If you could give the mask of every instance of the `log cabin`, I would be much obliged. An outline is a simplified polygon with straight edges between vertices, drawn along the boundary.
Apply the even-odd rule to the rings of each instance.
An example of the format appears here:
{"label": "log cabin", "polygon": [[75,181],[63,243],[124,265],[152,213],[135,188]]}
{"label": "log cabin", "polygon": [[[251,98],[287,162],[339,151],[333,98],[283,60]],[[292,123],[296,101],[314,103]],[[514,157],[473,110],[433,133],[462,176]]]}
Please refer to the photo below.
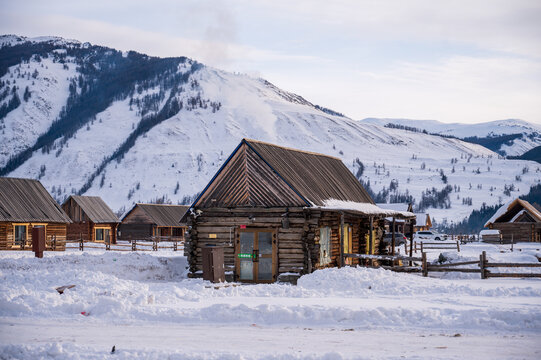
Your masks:
{"label": "log cabin", "polygon": [[81,239],[94,242],[102,242],[108,244],[116,244],[116,234],[119,221],[117,216],[101,198],[96,196],[78,196],[72,195],[61,205],[64,211],[73,222],[67,226],[67,237],[72,240],[77,239]]}
{"label": "log cabin", "polygon": [[119,230],[119,239],[128,240],[147,240],[158,237],[163,238],[176,238],[180,240],[184,240],[184,233],[186,230],[186,224],[179,222],[190,206],[159,204],[148,204],[136,203],[122,218]]}
{"label": "log cabin", "polygon": [[32,250],[32,228],[41,227],[45,228],[46,250],[65,250],[65,245],[67,226],[71,221],[61,208],[38,180],[0,177],[0,250]]}
{"label": "log cabin", "polygon": [[503,241],[524,242],[541,242],[541,212],[527,201],[518,198],[500,207],[492,217],[486,222],[485,227],[492,229],[500,230]]}
{"label": "log cabin", "polygon": [[432,228],[432,224],[430,216],[428,213],[415,213],[416,219],[416,224],[414,227],[414,232],[421,231],[427,231],[431,229]]}
{"label": "log cabin", "polygon": [[208,246],[218,246],[224,248],[224,262],[227,280],[262,283],[280,281],[295,282],[298,277],[322,268],[358,264],[360,260],[347,257],[347,253],[378,254],[383,233],[384,218],[391,215],[400,218],[413,218],[413,213],[382,209],[376,206],[368,193],[340,159],[321,154],[293,149],[253,140],[243,139],[191,206],[184,218],[188,226],[185,249],[189,264],[189,276],[198,277],[202,275],[202,248]]}

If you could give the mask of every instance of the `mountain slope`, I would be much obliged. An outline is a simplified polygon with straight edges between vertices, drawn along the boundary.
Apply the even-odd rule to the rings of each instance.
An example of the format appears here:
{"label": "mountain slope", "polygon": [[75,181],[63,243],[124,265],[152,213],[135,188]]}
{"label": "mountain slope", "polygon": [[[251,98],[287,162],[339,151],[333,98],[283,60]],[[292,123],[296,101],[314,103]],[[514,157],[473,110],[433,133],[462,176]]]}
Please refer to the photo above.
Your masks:
{"label": "mountain slope", "polygon": [[454,123],[448,124],[433,120],[390,119],[366,118],[360,122],[383,126],[391,124],[415,129],[433,134],[438,134],[446,136],[453,136],[471,142],[480,144],[489,148],[503,155],[520,155],[533,148],[541,145],[541,125],[533,124],[522,120],[514,119],[501,120],[475,124],[468,124]]}
{"label": "mountain slope", "polygon": [[[251,138],[340,157],[351,170],[374,194],[378,201],[414,201],[439,221],[458,221],[485,202],[492,205],[527,192],[530,186],[538,182],[541,174],[538,164],[528,161],[506,160],[484,147],[458,140],[361,123],[345,118],[340,114],[313,104],[299,96],[279,89],[267,81],[230,73],[207,67],[185,58],[157,59],[134,53],[121,53],[111,49],[73,42],[65,43],[56,38],[44,42],[55,47],[38,61],[36,55],[10,67],[1,79],[0,93],[9,86],[12,92],[14,79],[22,103],[0,120],[6,131],[1,136],[0,164],[6,175],[39,178],[59,202],[74,193],[102,196],[115,211],[125,209],[134,202],[165,201],[189,203],[206,184],[243,137]],[[51,74],[24,81],[17,74],[41,68],[44,58]],[[99,77],[101,69],[107,69],[117,85],[111,94],[99,90],[110,83]],[[34,99],[43,88],[43,101],[56,105],[55,111],[40,111]],[[147,70],[127,74],[125,65],[128,61]],[[60,90],[47,96],[47,83],[56,82]],[[81,116],[66,116],[76,103]],[[18,84],[28,86],[32,95],[27,101],[23,100],[25,89]],[[18,47],[35,46],[35,42],[16,42]],[[12,47],[6,44],[0,50],[7,54]],[[15,139],[17,131],[23,134],[24,142]],[[31,111],[37,112],[32,119],[24,115]],[[27,135],[25,128],[36,129]]]}

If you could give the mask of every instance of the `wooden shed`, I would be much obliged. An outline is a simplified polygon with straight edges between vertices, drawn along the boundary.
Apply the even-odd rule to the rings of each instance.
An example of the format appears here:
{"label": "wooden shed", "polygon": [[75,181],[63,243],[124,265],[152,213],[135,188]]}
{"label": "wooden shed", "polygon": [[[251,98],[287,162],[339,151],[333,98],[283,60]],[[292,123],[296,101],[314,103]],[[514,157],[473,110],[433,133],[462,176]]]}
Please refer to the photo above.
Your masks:
{"label": "wooden shed", "polygon": [[73,222],[67,226],[67,236],[69,240],[80,239],[96,242],[102,242],[112,244],[116,244],[116,234],[119,221],[118,217],[100,197],[94,196],[78,196],[72,195],[62,205],[63,209]]}
{"label": "wooden shed", "polygon": [[30,250],[32,246],[32,229],[36,227],[45,227],[46,245],[46,250],[65,250],[66,231],[67,225],[72,222],[39,181],[30,179],[0,177],[0,250]]}
{"label": "wooden shed", "polygon": [[145,204],[137,203],[123,217],[119,229],[119,239],[128,240],[134,239],[138,240],[149,239],[158,237],[165,238],[174,238],[183,239],[186,229],[186,225],[179,222],[190,206],[176,205],[154,204]]}
{"label": "wooden shed", "polygon": [[487,222],[484,226],[490,229],[495,229],[500,230],[503,241],[526,242],[541,242],[541,212],[538,210],[527,201],[518,198],[499,208],[496,212]]}
{"label": "wooden shed", "polygon": [[383,224],[385,216],[413,217],[412,213],[384,210],[376,206],[366,191],[340,159],[320,154],[292,149],[258,141],[243,139],[192,205],[185,217],[189,228],[187,235],[185,249],[190,268],[190,276],[197,277],[202,274],[202,248],[209,245],[224,247],[226,276],[230,280],[249,282],[295,281],[300,275],[309,273],[317,269],[358,263],[358,259],[347,258],[347,253],[378,254],[383,233]]}

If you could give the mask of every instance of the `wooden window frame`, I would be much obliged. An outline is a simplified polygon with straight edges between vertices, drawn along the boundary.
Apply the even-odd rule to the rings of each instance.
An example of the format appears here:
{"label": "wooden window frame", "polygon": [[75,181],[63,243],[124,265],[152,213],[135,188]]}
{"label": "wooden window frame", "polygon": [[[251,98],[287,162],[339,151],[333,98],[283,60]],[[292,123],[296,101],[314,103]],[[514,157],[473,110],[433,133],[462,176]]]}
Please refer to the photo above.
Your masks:
{"label": "wooden window frame", "polygon": [[111,235],[112,233],[112,227],[110,226],[94,226],[94,235],[93,233],[94,238],[94,242],[105,243],[105,232],[104,235],[104,239],[102,240],[97,240],[97,233],[96,235],[97,230],[109,230],[109,236],[112,237]]}
{"label": "wooden window frame", "polygon": [[29,226],[30,228],[30,223],[12,223],[13,231],[13,243],[11,247],[17,249],[17,248],[20,249],[21,247],[21,245],[17,245],[16,242],[15,235],[16,237],[16,232],[15,230],[16,226],[25,226],[26,228],[26,233],[25,242],[28,241],[29,235],[28,237]]}
{"label": "wooden window frame", "polygon": [[[329,226],[324,226],[319,228],[320,234],[319,238],[320,252],[319,266],[324,266],[329,265],[332,261],[332,228]],[[326,245],[327,251],[327,255],[325,256],[323,255],[322,242],[322,231],[323,229],[327,229],[328,233],[327,246]]]}

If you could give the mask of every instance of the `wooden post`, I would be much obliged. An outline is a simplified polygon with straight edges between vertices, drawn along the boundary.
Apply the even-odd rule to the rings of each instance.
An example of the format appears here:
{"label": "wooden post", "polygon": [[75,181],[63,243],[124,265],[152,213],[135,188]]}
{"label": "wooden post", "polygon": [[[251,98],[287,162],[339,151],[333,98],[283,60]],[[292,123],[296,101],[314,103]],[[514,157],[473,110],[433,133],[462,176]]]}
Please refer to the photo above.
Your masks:
{"label": "wooden post", "polygon": [[173,250],[176,251],[177,251],[177,241],[175,240],[173,244]]}
{"label": "wooden post", "polygon": [[480,256],[480,264],[479,264],[481,272],[481,277],[482,279],[486,279],[486,267],[485,269],[486,261],[486,253],[484,250]]}
{"label": "wooden post", "polygon": [[84,242],[82,238],[81,236],[79,244],[79,249],[80,251],[84,251]]}
{"label": "wooden post", "polygon": [[[369,251],[370,255],[372,255],[374,254],[373,243],[373,217],[370,216],[369,219]],[[372,260],[370,262],[372,265]]]}
{"label": "wooden post", "polygon": [[[413,250],[413,245],[414,229],[416,221],[412,219],[411,221],[410,242],[410,257],[412,256]],[[411,267],[413,264],[413,263],[410,259],[409,264]]]}
{"label": "wooden post", "polygon": [[427,254],[424,252],[422,252],[422,272],[424,277],[427,277],[428,273],[427,260]]}
{"label": "wooden post", "polygon": [[423,242],[421,242],[420,245],[420,250],[423,254],[424,253],[423,244]]}
{"label": "wooden post", "polygon": [[133,240],[132,243],[132,251],[136,251],[136,240]]}
{"label": "wooden post", "polygon": [[408,255],[407,246],[407,242],[404,243],[405,255],[407,256]]}
{"label": "wooden post", "polygon": [[340,235],[340,262],[339,266],[340,268],[344,266],[344,220],[344,214],[345,213],[341,212],[340,225],[340,230],[341,228]]}
{"label": "wooden post", "polygon": [[457,252],[461,252],[460,251],[459,241],[456,241],[457,248]]}
{"label": "wooden post", "polygon": [[56,235],[53,235],[52,240],[52,250],[55,251],[56,251]]}
{"label": "wooden post", "polygon": [[[392,220],[392,246],[391,255],[395,256],[395,217],[393,217]],[[394,265],[394,260],[393,263]]]}

